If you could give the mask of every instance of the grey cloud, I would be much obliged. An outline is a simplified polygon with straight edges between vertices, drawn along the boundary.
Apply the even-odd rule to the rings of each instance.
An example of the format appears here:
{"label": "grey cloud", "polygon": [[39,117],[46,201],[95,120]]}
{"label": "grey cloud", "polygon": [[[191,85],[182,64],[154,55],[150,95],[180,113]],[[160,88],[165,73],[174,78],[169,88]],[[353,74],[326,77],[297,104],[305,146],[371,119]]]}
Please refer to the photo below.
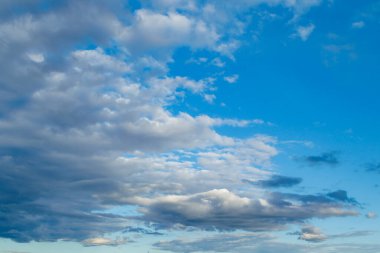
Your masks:
{"label": "grey cloud", "polygon": [[302,228],[303,229],[299,232],[294,233],[292,234],[299,235],[299,237],[298,239],[310,242],[317,243],[325,241],[328,237],[324,234],[323,234],[319,228],[311,226],[306,226]]}
{"label": "grey cloud", "polygon": [[348,216],[357,215],[357,212],[353,210],[348,206],[330,199],[321,197],[309,198],[306,201],[304,196],[276,193],[266,198],[252,199],[239,196],[225,189],[221,189],[190,195],[170,195],[151,199],[138,197],[131,200],[131,202],[144,207],[142,210],[144,216],[139,218],[145,221],[157,223],[159,227],[172,227],[178,224],[208,230],[215,230],[226,231],[240,229],[248,231],[266,231],[282,229],[288,224],[299,223],[311,218],[341,217]]}
{"label": "grey cloud", "polygon": [[319,155],[313,155],[296,158],[296,160],[300,161],[305,162],[313,166],[322,165],[327,165],[334,166],[339,164],[340,162],[337,156],[337,152],[333,152],[335,151],[331,152],[326,152]]}
{"label": "grey cloud", "polygon": [[159,231],[151,230],[139,227],[132,227],[128,226],[127,228],[122,231],[125,233],[137,233],[149,235],[163,235],[163,233],[157,232]]}
{"label": "grey cloud", "polygon": [[331,239],[344,238],[361,237],[369,236],[374,234],[374,232],[372,231],[353,231],[355,232],[350,232],[338,234],[330,235],[328,236],[330,240]]}
{"label": "grey cloud", "polygon": [[308,225],[310,226],[304,226],[299,232],[289,233],[291,235],[299,235],[298,239],[314,243],[318,243],[323,242],[328,240],[357,237],[360,237],[372,235],[374,233],[371,231],[356,231],[338,234],[324,234],[319,228],[312,226]]}
{"label": "grey cloud", "polygon": [[365,166],[366,167],[366,171],[371,172],[380,173],[380,163],[370,163]]}
{"label": "grey cloud", "polygon": [[288,187],[292,187],[301,183],[302,181],[302,179],[300,178],[283,176],[279,175],[274,175],[270,178],[266,180],[259,180],[255,182],[249,180],[245,180],[245,182],[247,182],[251,184],[260,186],[266,188]]}
{"label": "grey cloud", "polygon": [[247,250],[253,250],[257,244],[260,244],[264,242],[268,243],[271,238],[270,236],[263,234],[224,234],[220,235],[191,241],[189,240],[181,240],[181,239],[170,241],[161,241],[154,244],[153,246],[161,250],[166,250],[172,252],[182,252],[186,253],[193,252],[247,252]]}
{"label": "grey cloud", "polygon": [[194,252],[219,252],[242,253],[276,253],[280,252],[285,253],[310,253],[333,252],[344,252],[355,253],[360,252],[377,253],[380,247],[378,244],[357,244],[353,243],[337,244],[321,243],[323,244],[311,244],[307,245],[303,244],[299,244],[283,243],[276,241],[276,238],[272,238],[264,234],[223,234],[215,236],[210,236],[199,239],[193,240],[180,239],[169,241],[161,241],[154,244],[154,246],[160,250],[163,250],[171,252],[183,252],[187,253]]}
{"label": "grey cloud", "polygon": [[357,205],[360,204],[353,198],[348,197],[348,193],[346,191],[342,190],[336,190],[338,191],[331,192],[327,194],[326,195],[326,196],[336,200],[339,201],[345,202]]}
{"label": "grey cloud", "polygon": [[[260,168],[270,163],[271,158],[277,154],[275,137],[261,136],[240,140],[217,134],[215,124],[233,124],[227,120],[223,123],[206,115],[193,116],[186,113],[172,113],[167,109],[177,97],[179,90],[201,95],[213,84],[210,79],[191,80],[187,77],[169,77],[167,64],[174,49],[182,45],[217,51],[230,49],[216,37],[225,23],[213,24],[216,33],[204,32],[208,27],[207,17],[180,13],[168,13],[149,10],[133,13],[120,7],[120,1],[103,2],[64,1],[45,10],[36,10],[30,5],[44,2],[1,1],[1,6],[9,10],[16,3],[32,10],[2,17],[0,27],[0,165],[1,169],[0,180],[0,237],[9,238],[19,242],[64,240],[79,241],[85,244],[116,244],[103,238],[104,234],[124,230],[134,218],[103,213],[114,206],[139,204],[145,220],[156,222],[167,228],[174,222],[202,228],[261,230],[278,229],[289,223],[299,222],[309,218],[352,215],[356,213],[337,201],[317,201],[311,197],[305,202],[301,196],[274,195],[268,200],[242,198],[227,191],[208,192],[212,189],[226,187],[237,188],[242,179],[238,171],[250,176],[263,174]],[[142,55],[133,54],[133,37],[153,40],[157,37],[146,37],[146,24],[165,25],[161,27],[159,55],[153,55],[149,50],[154,41],[147,41]],[[207,210],[195,219],[177,208],[194,203]],[[158,195],[182,194],[181,202],[164,206],[165,199]],[[197,36],[192,44],[183,43],[177,35],[183,32],[178,25],[185,25],[185,40]],[[116,43],[116,54],[109,54],[106,49]],[[142,196],[152,199],[147,202],[135,202]],[[96,45],[95,49],[85,49],[89,43]],[[154,69],[146,75],[144,69]],[[275,210],[268,210],[266,202]],[[223,206],[224,201],[232,206]],[[156,19],[164,22],[155,24]],[[232,203],[228,198],[238,201]],[[175,23],[179,19],[183,24]],[[290,213],[290,207],[296,210]]]}

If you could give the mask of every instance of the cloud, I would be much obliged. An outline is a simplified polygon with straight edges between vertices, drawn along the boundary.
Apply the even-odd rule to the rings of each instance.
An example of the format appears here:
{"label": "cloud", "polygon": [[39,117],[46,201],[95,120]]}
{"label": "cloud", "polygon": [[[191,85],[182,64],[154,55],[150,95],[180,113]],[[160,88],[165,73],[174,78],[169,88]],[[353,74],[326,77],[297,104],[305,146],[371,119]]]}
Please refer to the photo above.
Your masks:
{"label": "cloud", "polygon": [[315,29],[315,25],[313,24],[311,24],[307,26],[301,26],[297,28],[297,36],[303,41],[307,41],[310,36],[314,30]]}
{"label": "cloud", "polygon": [[90,238],[83,241],[82,240],[82,245],[86,247],[103,246],[118,246],[127,243],[129,240],[126,238],[113,239],[100,237],[96,237],[98,238]]}
{"label": "cloud", "polygon": [[355,204],[360,204],[353,198],[348,197],[348,195],[346,191],[342,190],[336,190],[338,191],[331,192],[326,195],[326,196],[339,201]]}
{"label": "cloud", "polygon": [[188,46],[196,48],[210,47],[214,47],[219,39],[219,36],[213,27],[208,26],[208,24],[199,19],[194,19],[171,10],[168,14],[157,13],[151,10],[141,9],[136,11],[133,23],[130,27],[125,28],[119,36],[120,36],[121,41],[125,42],[130,50],[144,50],[158,48],[171,48],[174,46]]}
{"label": "cloud", "polygon": [[237,75],[230,75],[232,76],[228,76],[224,77],[224,80],[227,82],[233,84],[231,83],[236,83],[239,78],[239,76]]}
{"label": "cloud", "polygon": [[134,227],[128,226],[127,228],[122,231],[125,233],[137,233],[149,235],[162,235],[164,234],[156,231],[155,231],[139,227]]}
{"label": "cloud", "polygon": [[304,226],[299,234],[299,238],[300,240],[304,240],[309,242],[313,242],[315,243],[325,241],[327,238],[327,236],[323,234],[319,228],[311,226],[306,226],[305,228]]}
{"label": "cloud", "polygon": [[291,233],[289,234],[298,235],[299,237],[298,239],[314,243],[318,243],[323,242],[327,240],[346,238],[358,237],[367,236],[373,234],[373,232],[371,231],[357,231],[338,234],[327,235],[323,233],[322,232],[319,228],[309,225],[308,226],[304,226],[299,232]]}
{"label": "cloud", "polygon": [[184,253],[193,252],[246,252],[247,249],[253,250],[256,244],[266,243],[273,238],[269,236],[264,234],[226,234],[203,238],[201,239],[189,240],[181,239],[170,241],[161,241],[154,244],[153,246],[161,250],[166,250],[172,252],[186,252]]}
{"label": "cloud", "polygon": [[290,177],[278,175],[272,175],[271,178],[264,180],[259,180],[255,182],[249,181],[250,180],[245,180],[245,182],[247,182],[251,184],[260,186],[266,188],[286,187],[292,187],[301,183],[302,181],[302,179],[300,178]]}
{"label": "cloud", "polygon": [[[183,5],[172,1],[162,1],[159,9],[152,9],[147,1],[138,10],[128,11],[122,1],[101,2],[62,1],[42,9],[37,6],[48,3],[42,0],[33,2],[1,1],[0,5],[7,10],[23,7],[9,15],[1,7],[0,86],[0,167],[1,215],[0,236],[20,242],[64,240],[82,242],[84,246],[115,245],[125,243],[125,238],[107,238],[103,235],[122,231],[151,233],[143,230],[128,228],[133,221],[153,222],[162,227],[173,227],[177,223],[202,229],[270,231],[313,218],[357,215],[350,202],[322,196],[272,194],[264,195],[260,186],[247,192],[240,191],[242,178],[261,180],[269,177],[271,161],[278,154],[276,137],[264,135],[255,135],[245,138],[235,138],[219,133],[215,128],[225,125],[242,127],[252,124],[263,124],[261,120],[220,119],[205,115],[172,110],[173,105],[190,94],[202,97],[206,94],[213,96],[215,80],[207,75],[196,79],[186,76],[172,76],[169,63],[173,63],[175,49],[186,47],[195,50],[212,51],[214,59],[221,57],[233,57],[233,53],[241,44],[239,38],[245,26],[236,21],[240,13],[263,3],[272,6],[283,5],[299,15],[321,1],[249,1],[229,2],[211,1],[206,5],[196,2]],[[141,216],[123,215],[108,210],[118,206],[135,207]],[[215,60],[214,64],[222,68],[224,62]]]}
{"label": "cloud", "polygon": [[189,195],[170,195],[153,198],[147,198],[137,197],[130,200],[134,204],[144,207],[142,211],[144,215],[141,218],[142,220],[155,223],[160,227],[166,228],[173,227],[177,224],[184,226],[197,228],[207,230],[216,230],[225,231],[238,229],[249,231],[269,231],[283,229],[285,225],[289,224],[302,222],[311,218],[317,218],[346,216],[357,215],[356,211],[347,209],[340,203],[323,197],[311,196],[275,194],[262,198],[252,199],[245,197],[241,197],[225,189],[217,189],[206,192]]}
{"label": "cloud", "polygon": [[44,62],[45,59],[43,54],[37,53],[28,53],[27,56],[30,60],[36,63],[40,63]]}
{"label": "cloud", "polygon": [[366,218],[371,219],[376,219],[378,217],[377,213],[373,212],[369,212],[366,214]]}
{"label": "cloud", "polygon": [[210,104],[213,104],[215,99],[216,99],[216,96],[212,94],[206,94],[203,96],[206,102]]}
{"label": "cloud", "polygon": [[297,158],[296,159],[296,160],[308,163],[310,165],[314,166],[327,165],[334,166],[339,164],[339,161],[337,156],[337,152],[333,151],[331,152],[326,152],[319,155],[313,155]]}
{"label": "cloud", "polygon": [[276,240],[276,238],[264,234],[250,233],[236,233],[234,234],[222,234],[190,240],[186,238],[167,241],[161,241],[154,244],[157,249],[173,252],[183,252],[187,253],[194,252],[228,252],[251,253],[274,253],[278,252],[289,253],[308,253],[331,252],[344,252],[355,253],[364,250],[371,253],[377,253],[380,245],[374,244],[359,244],[355,243],[335,244],[325,243],[304,245],[306,244],[283,243]]}
{"label": "cloud", "polygon": [[326,55],[325,58],[326,58],[325,63],[328,67],[329,66],[334,63],[337,63],[342,60],[354,60],[357,58],[357,54],[356,54],[354,45],[345,43],[334,43],[332,44],[328,44],[323,46]]}
{"label": "cloud", "polygon": [[370,163],[366,165],[367,170],[365,171],[369,172],[373,172],[380,173],[380,163]]}
{"label": "cloud", "polygon": [[352,28],[359,29],[363,28],[365,26],[365,22],[363,21],[357,21],[352,23]]}

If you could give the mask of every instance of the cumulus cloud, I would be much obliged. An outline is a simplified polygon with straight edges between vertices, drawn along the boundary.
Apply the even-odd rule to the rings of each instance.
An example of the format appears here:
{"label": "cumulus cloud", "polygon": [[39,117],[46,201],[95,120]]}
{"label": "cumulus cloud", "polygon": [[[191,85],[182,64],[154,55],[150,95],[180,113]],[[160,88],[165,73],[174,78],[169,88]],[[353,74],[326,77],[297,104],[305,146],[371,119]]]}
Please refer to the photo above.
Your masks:
{"label": "cumulus cloud", "polygon": [[[113,245],[124,243],[124,239],[107,239],[103,235],[118,231],[143,232],[129,227],[131,219],[156,223],[159,227],[171,227],[177,223],[202,229],[234,230],[241,229],[252,231],[277,229],[312,218],[355,215],[349,203],[337,197],[271,194],[263,196],[260,187],[243,196],[238,195],[242,179],[264,180],[272,174],[269,170],[272,158],[278,154],[276,137],[259,135],[243,139],[228,137],[217,132],[216,127],[225,125],[242,127],[254,124],[262,124],[262,120],[249,120],[223,119],[171,110],[170,106],[190,93],[203,97],[207,94],[211,96],[215,80],[207,76],[195,80],[186,76],[171,76],[169,69],[175,49],[182,47],[213,51],[216,58],[226,56],[233,59],[233,52],[241,45],[236,37],[242,29],[231,29],[222,35],[226,23],[239,24],[226,19],[224,8],[220,1],[210,1],[206,6],[194,0],[185,5],[172,5],[173,1],[160,1],[158,9],[151,9],[149,3],[144,3],[142,8],[131,12],[119,1],[86,3],[75,1],[63,1],[47,9],[41,9],[35,4],[43,1],[24,2],[26,7],[13,15],[5,15],[3,9],[12,10],[21,1],[2,1],[0,32],[0,74],[1,78],[0,107],[0,167],[1,210],[0,237],[9,238],[19,242],[67,240],[82,242],[84,246]],[[234,14],[260,4],[283,5],[299,13],[320,3],[315,1],[242,1],[238,3],[225,2],[226,6],[232,6]],[[142,215],[138,218],[104,211],[120,205],[138,207]],[[223,67],[223,61],[215,61],[216,66]]]}
{"label": "cumulus cloud", "polygon": [[254,199],[245,197],[241,197],[225,189],[219,189],[191,195],[170,195],[153,198],[147,198],[137,197],[130,200],[131,202],[143,207],[142,212],[144,215],[141,219],[147,221],[156,223],[159,227],[171,227],[178,225],[194,227],[206,230],[233,230],[240,229],[250,231],[264,231],[277,230],[283,228],[288,224],[302,222],[313,217],[319,217],[319,218],[357,215],[356,211],[348,209],[342,204],[323,197],[294,195],[275,194],[271,195],[266,198],[258,198]]}
{"label": "cumulus cloud", "polygon": [[213,27],[209,27],[206,23],[201,20],[191,18],[176,12],[170,12],[167,14],[156,13],[150,10],[142,9],[136,12],[133,24],[129,27],[125,28],[119,36],[120,36],[121,41],[125,42],[131,50],[143,50],[163,47],[188,46],[198,48],[213,47],[220,37]]}

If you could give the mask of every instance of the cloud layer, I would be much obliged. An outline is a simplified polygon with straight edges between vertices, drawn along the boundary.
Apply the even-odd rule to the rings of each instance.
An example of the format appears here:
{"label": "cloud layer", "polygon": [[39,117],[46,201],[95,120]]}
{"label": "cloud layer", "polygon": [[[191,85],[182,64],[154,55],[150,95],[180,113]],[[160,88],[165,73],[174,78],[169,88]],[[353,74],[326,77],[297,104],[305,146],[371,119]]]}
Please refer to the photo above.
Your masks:
{"label": "cloud layer", "polygon": [[[258,119],[241,120],[212,117],[204,114],[192,115],[182,110],[174,111],[169,107],[191,94],[212,102],[216,99],[216,77],[206,76],[195,79],[188,76],[171,75],[169,70],[176,49],[185,47],[191,50],[206,50],[228,61],[234,59],[233,55],[240,45],[238,38],[244,31],[244,22],[237,17],[258,6],[283,7],[294,16],[298,16],[322,2],[317,0],[291,1],[286,0],[246,1],[236,3],[215,1],[144,1],[140,9],[126,8],[121,0],[110,3],[67,1],[59,1],[48,8],[42,8],[46,2],[34,1],[22,3],[23,8],[11,15],[1,11],[0,35],[0,102],[0,164],[2,171],[0,178],[0,237],[9,238],[19,242],[64,240],[81,241],[84,246],[108,245],[113,246],[127,242],[125,238],[115,240],[104,238],[104,234],[123,231],[132,233],[131,222],[142,222],[163,229],[168,228],[231,231],[235,230],[258,231],[272,231],[282,229],[291,224],[301,224],[313,218],[341,217],[357,215],[353,201],[344,191],[323,195],[308,195],[267,192],[268,188],[295,186],[303,179],[275,175],[271,169],[272,160],[278,153],[276,137],[258,134],[243,139],[220,134],[216,127],[244,127],[265,122]],[[332,152],[317,156],[304,157],[307,162],[315,164],[337,164],[338,160]],[[136,207],[140,215],[125,215],[108,211],[120,206]],[[1,10],[14,11],[18,4],[11,1],[3,1]],[[238,82],[238,75],[224,77],[228,83]],[[311,32],[299,36],[306,38]],[[244,179],[253,184],[243,184]]]}

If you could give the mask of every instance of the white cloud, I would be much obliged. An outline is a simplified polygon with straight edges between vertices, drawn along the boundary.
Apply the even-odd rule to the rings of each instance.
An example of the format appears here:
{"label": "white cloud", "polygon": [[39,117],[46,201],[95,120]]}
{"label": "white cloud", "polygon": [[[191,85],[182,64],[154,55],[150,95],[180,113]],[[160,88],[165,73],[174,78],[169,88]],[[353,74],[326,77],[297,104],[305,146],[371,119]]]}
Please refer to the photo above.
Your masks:
{"label": "white cloud", "polygon": [[369,212],[366,214],[366,218],[370,219],[374,219],[378,217],[378,215],[374,212]]}
{"label": "white cloud", "polygon": [[125,42],[128,48],[139,50],[145,50],[153,48],[169,48],[179,46],[188,46],[196,48],[203,47],[213,47],[220,37],[214,29],[201,20],[192,19],[192,18],[173,11],[168,13],[167,15],[144,9],[141,9],[136,12],[133,24],[129,27],[126,27],[119,36],[121,40]]}
{"label": "white cloud", "polygon": [[358,22],[353,22],[352,24],[352,28],[359,29],[363,28],[365,26],[365,22],[363,21],[356,21]]}
{"label": "white cloud", "polygon": [[321,242],[326,240],[327,238],[327,236],[323,234],[319,228],[311,226],[305,226],[304,228],[303,226],[301,233],[300,231],[299,238],[300,240],[304,240],[310,242]]}
{"label": "white cloud", "polygon": [[225,62],[223,62],[220,58],[216,57],[218,58],[214,58],[211,63],[216,66],[221,68],[225,66]]}
{"label": "white cloud", "polygon": [[45,58],[43,54],[39,53],[28,53],[27,55],[30,60],[36,63],[41,63],[45,61]]}
{"label": "white cloud", "polygon": [[[215,79],[208,77],[196,79],[186,76],[169,76],[173,50],[184,46],[193,49],[211,50],[215,54],[212,64],[223,67],[222,55],[234,59],[234,53],[242,44],[237,38],[244,30],[244,25],[235,16],[261,3],[291,7],[295,13],[317,5],[319,1],[251,1],[228,2],[213,1],[201,7],[197,2],[163,0],[151,4],[161,7],[155,10],[149,9],[149,4],[132,13],[116,12],[117,2],[90,2],[70,1],[56,9],[16,14],[8,17],[0,25],[0,60],[3,89],[0,101],[0,112],[5,115],[0,122],[0,146],[2,175],[0,185],[4,190],[1,200],[12,205],[3,206],[0,236],[20,241],[52,241],[64,238],[81,242],[87,246],[124,244],[124,239],[105,238],[101,235],[123,230],[130,222],[130,218],[100,212],[119,205],[140,204],[147,221],[158,221],[169,227],[173,221],[165,217],[164,208],[177,212],[179,221],[186,225],[211,228],[274,229],[295,221],[318,217],[353,215],[356,213],[336,203],[317,205],[306,205],[300,196],[263,196],[262,190],[241,185],[243,179],[257,180],[269,177],[272,158],[278,154],[276,138],[262,135],[241,139],[219,134],[215,128],[224,125],[241,127],[253,124],[263,124],[261,120],[242,120],[213,118],[206,115],[191,115],[185,112],[171,112],[170,106],[190,92],[212,101]],[[199,224],[181,218],[195,215],[201,220]],[[259,218],[274,215],[284,218],[267,221]],[[95,49],[82,50],[77,48],[86,48],[89,40],[96,45]],[[26,102],[14,108],[13,102],[21,99]],[[237,80],[237,75],[226,79],[232,82]],[[224,3],[231,14],[223,13]],[[285,207],[277,206],[287,200]],[[181,211],[178,207],[190,208]],[[115,52],[109,53],[110,46]],[[162,208],[162,203],[170,203]]]}
{"label": "white cloud", "polygon": [[239,77],[239,75],[235,74],[233,75],[224,77],[224,80],[227,82],[233,84],[231,83],[236,83],[238,81]]}
{"label": "white cloud", "polygon": [[213,104],[215,99],[216,99],[216,96],[213,94],[206,94],[202,97],[204,97],[205,101],[211,104]]}
{"label": "white cloud", "polygon": [[299,26],[297,29],[297,36],[303,41],[307,41],[310,36],[314,30],[315,29],[315,25],[313,24],[311,24],[307,26]]}
{"label": "white cloud", "polygon": [[82,245],[86,247],[97,246],[116,246],[124,244],[128,242],[128,239],[126,238],[122,238],[114,239],[101,237],[97,237],[95,238],[90,238],[83,241],[82,240]]}
{"label": "white cloud", "polygon": [[[159,197],[150,198],[140,197],[130,198],[131,202],[144,207],[141,209],[144,215],[143,220],[156,223],[159,226],[169,227],[178,226],[188,226],[208,230],[212,229],[225,230],[231,230],[240,229],[248,231],[270,231],[280,229],[290,223],[297,223],[313,217],[321,217],[356,215],[357,213],[349,210],[325,200],[324,201],[318,200],[296,203],[295,200],[300,200],[303,196],[283,196],[279,195],[266,198],[262,198],[258,197],[254,198],[241,197],[226,189],[215,189],[210,191],[188,195],[170,195]],[[318,229],[311,227],[305,227],[300,235],[301,239],[309,241],[318,242],[325,239],[324,235],[320,233]]]}

